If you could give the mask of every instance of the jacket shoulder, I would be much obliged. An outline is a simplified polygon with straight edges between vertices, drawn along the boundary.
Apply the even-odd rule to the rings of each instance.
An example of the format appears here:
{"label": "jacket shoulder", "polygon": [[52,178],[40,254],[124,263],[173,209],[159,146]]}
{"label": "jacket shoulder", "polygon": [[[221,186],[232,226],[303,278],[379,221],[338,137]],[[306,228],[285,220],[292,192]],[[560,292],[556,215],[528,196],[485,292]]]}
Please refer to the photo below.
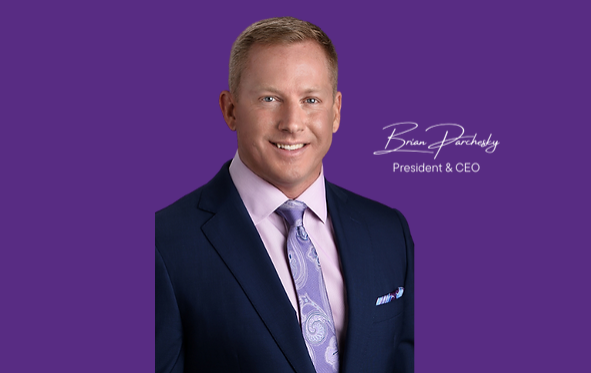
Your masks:
{"label": "jacket shoulder", "polygon": [[327,188],[330,192],[334,193],[341,202],[346,204],[351,209],[362,215],[371,222],[375,220],[382,221],[386,220],[390,221],[393,219],[400,222],[404,226],[408,226],[407,221],[400,211],[395,208],[390,207],[386,205],[353,192],[329,182],[326,182]]}
{"label": "jacket shoulder", "polygon": [[210,218],[211,214],[203,211],[198,208],[199,202],[201,198],[204,186],[201,187],[186,195],[170,205],[156,212],[155,217],[155,235],[157,247],[166,246],[174,241],[190,235],[194,234],[196,227],[200,227],[206,220]]}
{"label": "jacket shoulder", "polygon": [[168,206],[156,212],[155,216],[156,218],[156,226],[160,223],[169,219],[174,219],[180,215],[184,215],[193,210],[197,208],[204,186],[201,187],[193,191],[182,197]]}
{"label": "jacket shoulder", "polygon": [[233,185],[228,170],[230,162],[226,162],[222,167],[220,171],[209,182],[179,199],[170,205],[156,212],[155,218],[156,236],[157,241],[167,235],[175,234],[179,234],[188,230],[194,231],[195,227],[199,227],[212,216],[215,209],[226,202],[233,193]]}

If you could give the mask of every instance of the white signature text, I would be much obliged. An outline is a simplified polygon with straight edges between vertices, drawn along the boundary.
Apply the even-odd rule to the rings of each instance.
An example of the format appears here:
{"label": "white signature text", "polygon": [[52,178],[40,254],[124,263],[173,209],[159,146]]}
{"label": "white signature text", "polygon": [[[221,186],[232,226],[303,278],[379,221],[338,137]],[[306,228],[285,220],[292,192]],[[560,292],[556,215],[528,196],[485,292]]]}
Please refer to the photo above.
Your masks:
{"label": "white signature text", "polygon": [[[435,153],[434,159],[436,159],[443,147],[453,144],[457,146],[477,146],[485,149],[485,153],[493,153],[499,144],[498,140],[491,141],[492,134],[490,134],[486,140],[476,140],[477,134],[471,135],[464,135],[465,131],[463,126],[453,123],[444,123],[433,125],[425,129],[426,132],[432,129],[440,127],[445,129],[442,140],[433,142],[428,145],[426,141],[402,138],[401,136],[413,131],[418,127],[418,123],[412,122],[400,122],[388,125],[382,129],[392,128],[391,135],[387,137],[387,142],[384,150],[375,151],[373,155],[380,155],[395,152]],[[425,147],[422,151],[420,147]],[[394,144],[390,145],[391,141]]]}

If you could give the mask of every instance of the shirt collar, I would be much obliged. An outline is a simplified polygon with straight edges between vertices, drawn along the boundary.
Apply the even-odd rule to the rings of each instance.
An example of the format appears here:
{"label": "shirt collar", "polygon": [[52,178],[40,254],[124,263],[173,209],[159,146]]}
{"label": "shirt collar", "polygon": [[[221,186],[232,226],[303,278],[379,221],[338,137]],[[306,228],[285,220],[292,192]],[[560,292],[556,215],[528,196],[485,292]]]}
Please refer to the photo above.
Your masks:
{"label": "shirt collar", "polygon": [[[281,191],[271,184],[261,178],[249,169],[240,159],[237,151],[229,167],[230,175],[255,225],[270,216],[280,206],[289,199]],[[323,170],[322,166],[319,177],[295,200],[303,201],[313,213],[324,223],[326,223],[327,213],[325,185]]]}

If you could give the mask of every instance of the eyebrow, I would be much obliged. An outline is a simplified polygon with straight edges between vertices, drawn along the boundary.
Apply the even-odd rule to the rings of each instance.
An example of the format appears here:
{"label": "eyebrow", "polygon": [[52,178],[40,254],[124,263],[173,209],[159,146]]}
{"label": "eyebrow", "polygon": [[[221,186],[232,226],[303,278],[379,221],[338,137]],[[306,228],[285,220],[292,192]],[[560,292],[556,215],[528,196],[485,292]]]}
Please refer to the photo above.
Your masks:
{"label": "eyebrow", "polygon": [[[256,91],[266,91],[274,93],[280,93],[282,92],[278,89],[274,87],[270,86],[261,86],[256,88]],[[323,90],[317,87],[311,87],[306,89],[301,93],[306,94],[317,93],[322,91]]]}

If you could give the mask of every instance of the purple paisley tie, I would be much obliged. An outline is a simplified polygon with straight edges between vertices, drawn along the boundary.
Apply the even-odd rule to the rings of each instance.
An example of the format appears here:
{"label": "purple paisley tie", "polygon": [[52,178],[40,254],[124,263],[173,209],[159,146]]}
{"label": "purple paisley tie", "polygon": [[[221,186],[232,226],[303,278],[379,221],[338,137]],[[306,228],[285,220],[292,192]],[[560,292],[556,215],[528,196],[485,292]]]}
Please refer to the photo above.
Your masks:
{"label": "purple paisley tie", "polygon": [[298,296],[301,320],[301,329],[309,353],[317,373],[338,372],[339,363],[336,333],[330,306],[317,253],[303,225],[303,214],[307,207],[305,203],[293,200],[288,200],[275,211],[286,220],[289,226],[289,230],[287,238],[287,251],[291,272]]}

